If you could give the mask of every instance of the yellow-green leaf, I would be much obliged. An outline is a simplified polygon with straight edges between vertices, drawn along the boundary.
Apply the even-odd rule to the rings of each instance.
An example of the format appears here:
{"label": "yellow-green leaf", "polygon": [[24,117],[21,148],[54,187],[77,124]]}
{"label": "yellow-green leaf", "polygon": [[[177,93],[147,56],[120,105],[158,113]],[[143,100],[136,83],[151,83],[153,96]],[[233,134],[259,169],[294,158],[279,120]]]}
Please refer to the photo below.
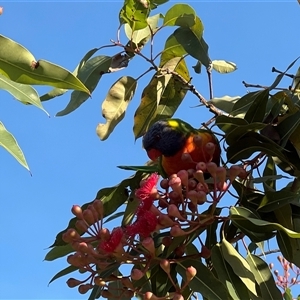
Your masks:
{"label": "yellow-green leaf", "polygon": [[190,6],[186,4],[176,4],[170,8],[167,12],[165,16],[163,25],[166,26],[185,26],[190,27],[194,25],[195,24],[195,20],[196,14],[194,9]]}
{"label": "yellow-green leaf", "polygon": [[114,83],[111,87],[102,105],[102,115],[106,120],[106,124],[99,123],[96,129],[97,135],[103,140],[107,139],[117,124],[124,118],[127,107],[134,95],[137,86],[137,82],[134,78],[127,76],[123,76]]}
{"label": "yellow-green leaf", "polygon": [[[133,130],[136,139],[142,136],[147,130],[150,125],[153,121],[156,116],[159,105],[163,101],[163,97],[170,97],[171,100],[175,96],[169,93],[175,93],[175,89],[170,90],[170,89],[167,90],[167,94],[165,96],[164,94],[171,79],[173,75],[169,74],[159,74],[158,76],[154,76],[147,87],[143,90],[141,102],[138,108],[135,113],[134,118],[134,126]],[[175,57],[168,61],[161,69],[167,69],[172,71],[176,69],[182,62],[180,57]],[[162,107],[160,107],[161,114],[165,106],[162,103]]]}
{"label": "yellow-green leaf", "polygon": [[36,61],[34,57],[26,48],[12,40],[1,35],[0,36],[0,73],[13,81],[20,83],[34,85],[48,85],[60,88],[79,90],[89,94],[89,91],[79,79],[70,72],[64,68],[44,60]]}
{"label": "yellow-green leaf", "polygon": [[254,294],[257,295],[255,284],[255,278],[248,263],[237,251],[225,238],[223,238],[221,246],[222,252],[225,259],[229,264],[232,268],[234,272],[242,281],[248,289],[250,291]]}
{"label": "yellow-green leaf", "polygon": [[38,94],[35,89],[31,86],[18,83],[15,82],[0,74],[0,88],[5,90],[11,94],[11,95],[22,103],[25,104],[31,104],[41,109],[48,114],[42,105]]}
{"label": "yellow-green leaf", "polygon": [[212,62],[212,66],[214,70],[218,72],[223,74],[226,73],[230,73],[236,70],[237,68],[235,63],[223,60],[213,60]]}
{"label": "yellow-green leaf", "polygon": [[[84,82],[91,92],[93,92],[100,80],[103,74],[107,72],[110,66],[112,61],[111,57],[105,56],[96,56],[85,63],[82,68],[79,69],[77,77]],[[70,101],[64,110],[57,113],[56,116],[63,116],[70,113],[75,110],[81,105],[89,98],[88,94],[78,91],[73,91],[71,95]]]}
{"label": "yellow-green leaf", "polygon": [[143,40],[144,40],[150,37],[151,35],[151,31],[153,32],[155,32],[156,29],[160,18],[162,18],[162,16],[161,14],[157,14],[147,18],[147,20],[148,26],[144,28],[139,30],[133,31],[129,25],[130,24],[125,24],[124,27],[125,33],[128,39],[133,42],[133,43],[138,44]]}
{"label": "yellow-green leaf", "polygon": [[6,129],[2,122],[0,122],[0,146],[1,146],[7,150],[10,154],[14,156],[17,161],[24,167],[28,170],[29,170],[29,168],[23,153],[16,140],[12,134]]}

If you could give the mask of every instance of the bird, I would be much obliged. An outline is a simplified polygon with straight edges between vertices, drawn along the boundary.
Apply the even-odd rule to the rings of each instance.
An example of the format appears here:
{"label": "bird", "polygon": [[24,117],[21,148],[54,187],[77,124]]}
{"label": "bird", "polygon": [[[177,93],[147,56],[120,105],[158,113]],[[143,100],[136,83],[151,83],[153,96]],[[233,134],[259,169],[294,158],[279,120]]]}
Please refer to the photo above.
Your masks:
{"label": "bird", "polygon": [[159,159],[162,168],[167,177],[180,171],[183,170],[195,169],[198,162],[202,162],[206,163],[210,162],[214,162],[219,166],[220,160],[221,150],[217,139],[211,131],[207,129],[195,129],[189,124],[179,119],[173,119],[169,119],[159,120],[149,127],[148,131],[144,134],[142,142],[143,147],[146,151],[149,158],[154,161]]}

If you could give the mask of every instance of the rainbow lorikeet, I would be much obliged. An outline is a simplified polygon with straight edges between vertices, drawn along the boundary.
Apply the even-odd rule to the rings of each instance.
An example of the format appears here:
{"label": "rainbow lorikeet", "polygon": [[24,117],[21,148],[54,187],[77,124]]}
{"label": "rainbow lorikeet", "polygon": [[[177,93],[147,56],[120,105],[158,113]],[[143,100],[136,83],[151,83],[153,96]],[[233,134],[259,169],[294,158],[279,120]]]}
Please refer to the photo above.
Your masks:
{"label": "rainbow lorikeet", "polygon": [[197,162],[206,162],[214,161],[219,166],[221,150],[217,139],[210,130],[196,129],[187,123],[179,119],[168,119],[155,122],[149,129],[143,138],[143,146],[147,152],[149,158],[155,161],[160,157],[161,166],[168,177],[169,176],[181,170],[195,169]]}

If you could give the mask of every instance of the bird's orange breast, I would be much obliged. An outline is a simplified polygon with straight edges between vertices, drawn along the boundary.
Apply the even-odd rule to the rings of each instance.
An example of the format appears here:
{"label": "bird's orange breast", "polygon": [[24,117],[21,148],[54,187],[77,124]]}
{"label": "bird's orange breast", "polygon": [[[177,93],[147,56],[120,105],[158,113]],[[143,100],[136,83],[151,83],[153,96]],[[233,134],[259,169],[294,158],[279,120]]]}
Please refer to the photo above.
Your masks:
{"label": "bird's orange breast", "polygon": [[[176,173],[181,170],[195,169],[196,164],[199,162],[208,162],[213,161],[219,165],[220,157],[220,148],[218,143],[214,137],[208,132],[199,132],[197,135],[201,137],[201,145],[195,143],[194,138],[195,134],[190,135],[187,139],[184,147],[180,150],[174,155],[169,157],[163,156],[161,162],[164,170],[169,177],[172,174]],[[215,150],[213,155],[209,154],[205,149],[205,145],[211,141],[215,145]],[[182,155],[185,153],[190,154],[191,160],[186,159],[182,159]]]}

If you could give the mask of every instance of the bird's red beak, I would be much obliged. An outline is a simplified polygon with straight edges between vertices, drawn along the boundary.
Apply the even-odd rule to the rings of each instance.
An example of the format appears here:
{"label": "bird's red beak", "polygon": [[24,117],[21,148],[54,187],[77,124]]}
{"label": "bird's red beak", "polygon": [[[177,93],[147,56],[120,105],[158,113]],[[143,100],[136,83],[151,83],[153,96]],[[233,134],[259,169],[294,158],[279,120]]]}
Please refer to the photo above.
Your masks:
{"label": "bird's red beak", "polygon": [[159,150],[155,149],[151,149],[147,151],[148,156],[151,160],[155,161],[156,159],[162,155],[162,154]]}

